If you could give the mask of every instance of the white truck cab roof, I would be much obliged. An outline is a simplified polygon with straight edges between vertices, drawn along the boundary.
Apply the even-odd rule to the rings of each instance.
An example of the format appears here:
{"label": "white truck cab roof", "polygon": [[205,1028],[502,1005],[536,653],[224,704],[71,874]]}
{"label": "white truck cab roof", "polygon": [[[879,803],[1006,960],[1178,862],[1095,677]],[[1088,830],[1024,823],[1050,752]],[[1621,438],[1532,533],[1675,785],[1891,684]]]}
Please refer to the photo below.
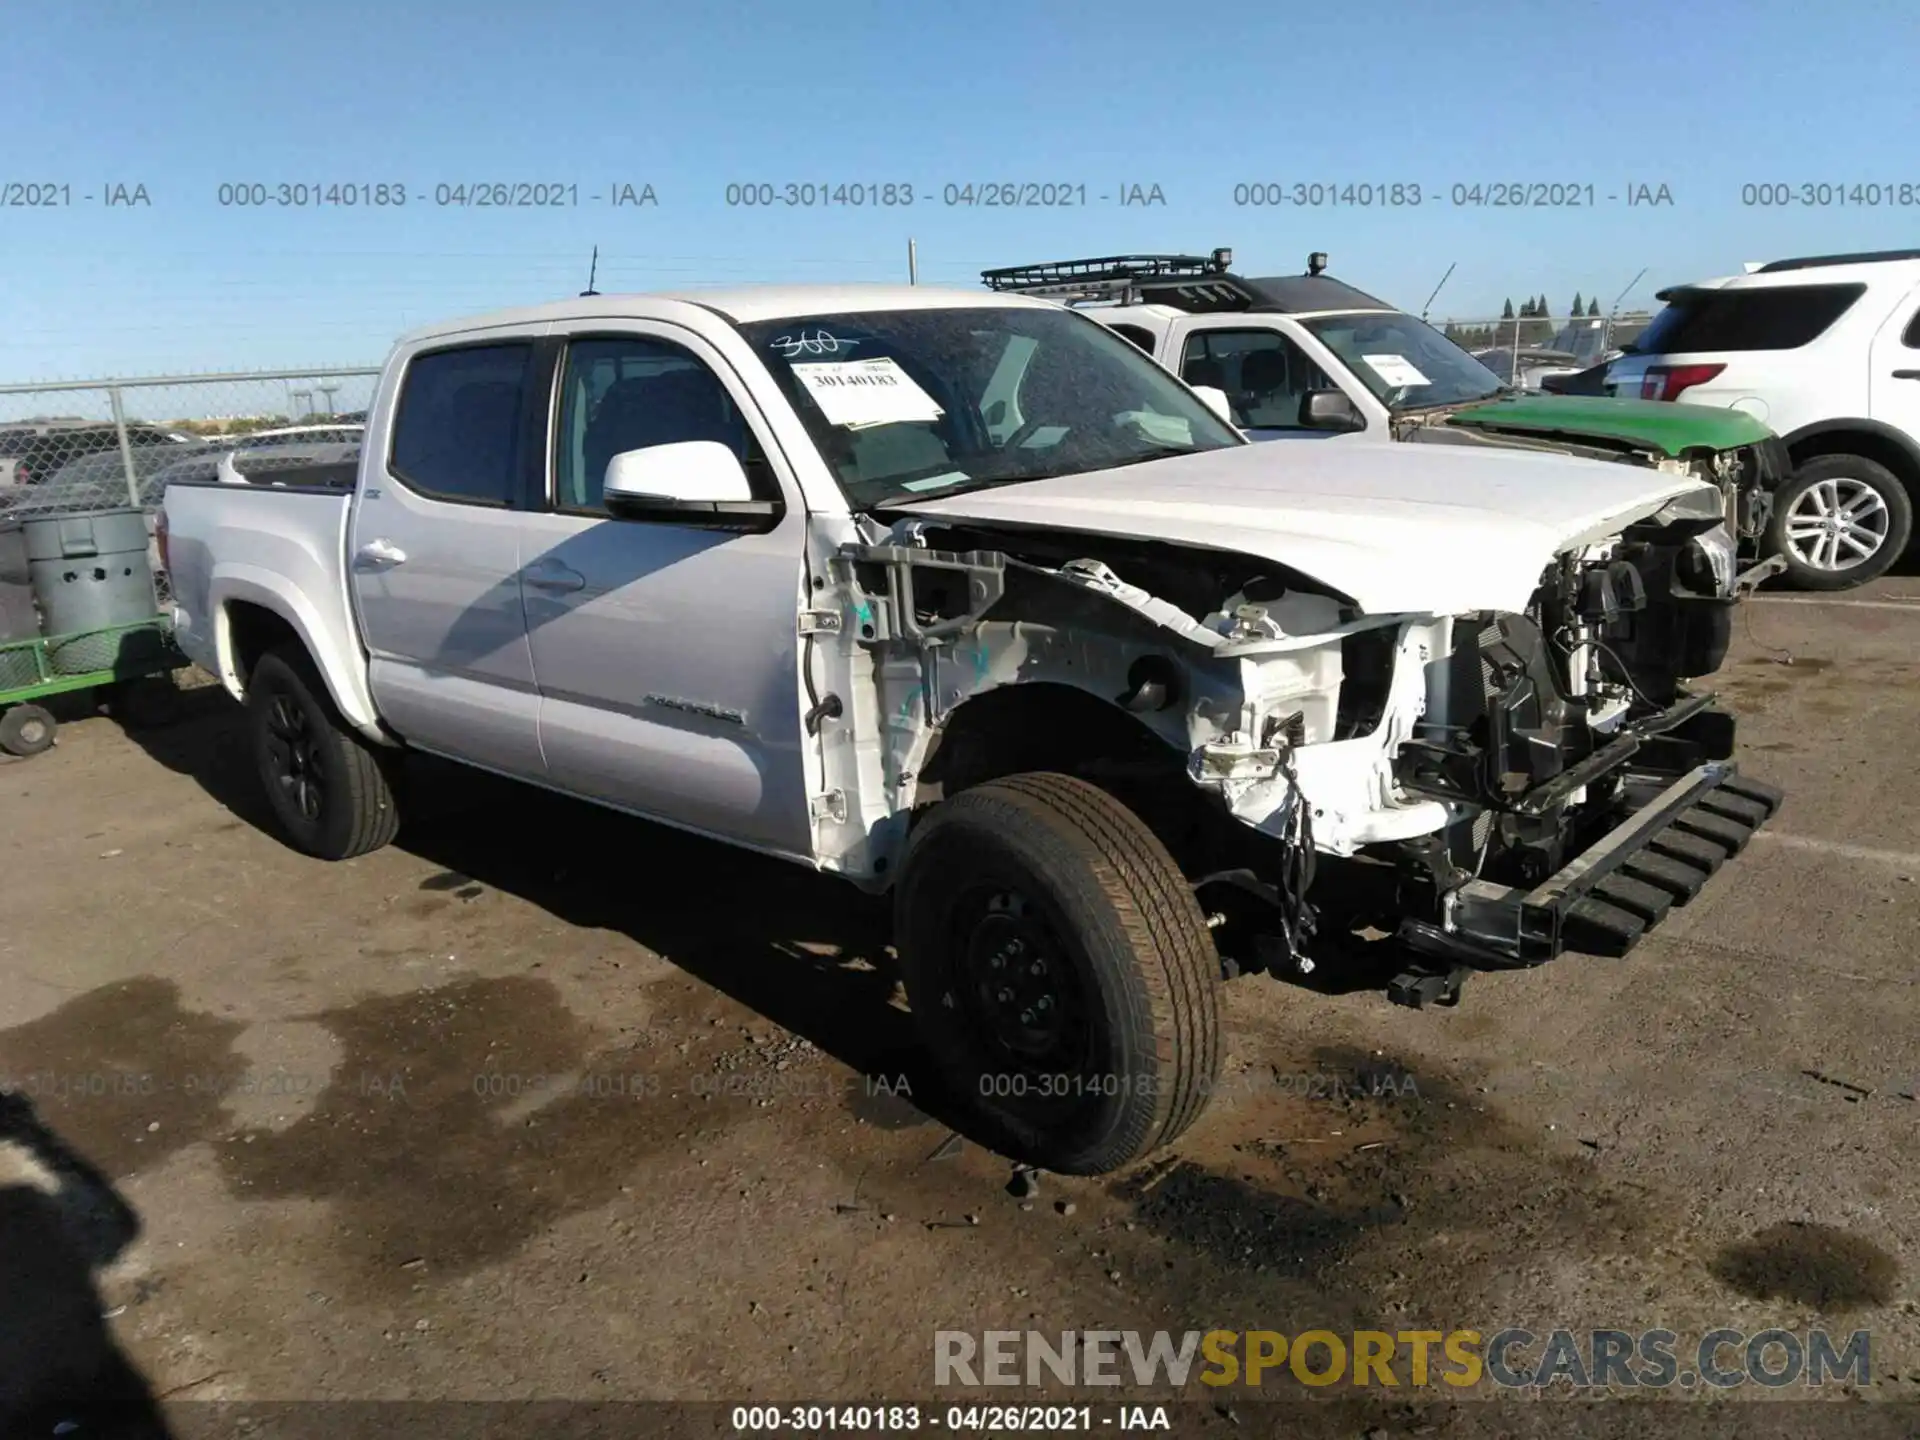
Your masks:
{"label": "white truck cab roof", "polygon": [[506,309],[420,327],[401,336],[400,345],[411,345],[485,329],[659,314],[663,306],[688,305],[719,314],[732,323],[749,323],[808,315],[920,309],[1046,307],[1044,301],[961,288],[872,283],[829,285],[773,285],[583,296],[538,305]]}

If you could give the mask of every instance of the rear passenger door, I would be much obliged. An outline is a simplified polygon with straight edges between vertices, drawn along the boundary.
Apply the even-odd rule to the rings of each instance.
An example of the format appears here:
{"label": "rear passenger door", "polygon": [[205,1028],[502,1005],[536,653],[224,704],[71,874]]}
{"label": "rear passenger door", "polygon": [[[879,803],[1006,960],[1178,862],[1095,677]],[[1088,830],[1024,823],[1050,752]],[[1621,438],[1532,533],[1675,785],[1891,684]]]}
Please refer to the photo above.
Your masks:
{"label": "rear passenger door", "polygon": [[421,351],[408,359],[389,413],[366,436],[383,462],[364,467],[365,480],[353,506],[348,543],[349,580],[369,661],[370,687],[381,717],[414,746],[523,778],[544,778],[538,735],[538,704],[520,594],[520,528],[542,433],[537,336],[517,334]]}

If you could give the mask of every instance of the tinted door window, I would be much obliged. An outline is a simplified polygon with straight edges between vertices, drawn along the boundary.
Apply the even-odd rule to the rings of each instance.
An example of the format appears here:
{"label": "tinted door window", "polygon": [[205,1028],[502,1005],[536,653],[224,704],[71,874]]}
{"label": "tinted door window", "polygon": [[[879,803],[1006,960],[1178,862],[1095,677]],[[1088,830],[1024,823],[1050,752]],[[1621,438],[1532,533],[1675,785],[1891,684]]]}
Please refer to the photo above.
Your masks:
{"label": "tinted door window", "polygon": [[1337,388],[1324,372],[1288,337],[1272,330],[1211,330],[1190,336],[1182,363],[1182,376],[1190,385],[1215,387],[1227,393],[1236,423],[1244,428],[1298,428],[1301,397],[1311,390]]}
{"label": "tinted door window", "polygon": [[717,441],[730,447],[745,465],[753,466],[756,453],[744,418],[720,380],[702,361],[678,345],[641,336],[577,341],[569,346],[565,365],[555,468],[555,506],[561,510],[604,513],[603,484],[608,462],[621,452],[686,441]]}
{"label": "tinted door window", "polygon": [[515,494],[524,402],[532,353],[530,344],[497,344],[421,354],[410,363],[397,410],[390,464],[391,472],[411,489],[434,498],[475,504],[508,505]]}
{"label": "tinted door window", "polygon": [[1790,350],[1805,345],[1824,333],[1867,289],[1862,283],[1693,292],[1674,299],[1633,343],[1641,353]]}

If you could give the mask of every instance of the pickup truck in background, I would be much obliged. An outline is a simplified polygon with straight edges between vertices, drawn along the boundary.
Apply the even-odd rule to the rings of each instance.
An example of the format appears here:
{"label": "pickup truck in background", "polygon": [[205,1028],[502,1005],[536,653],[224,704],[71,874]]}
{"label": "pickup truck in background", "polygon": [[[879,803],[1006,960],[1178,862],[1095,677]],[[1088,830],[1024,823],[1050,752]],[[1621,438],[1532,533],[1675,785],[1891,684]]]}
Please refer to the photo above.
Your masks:
{"label": "pickup truck in background", "polygon": [[1780,798],[1734,766],[1734,719],[1689,683],[1722,663],[1737,593],[1720,491],[1690,475],[1495,448],[1253,445],[1187,386],[1109,330],[1060,305],[986,292],[857,285],[583,298],[429,328],[401,339],[382,373],[355,470],[344,463],[169,485],[161,528],[180,644],[246,706],[261,784],[290,843],[331,860],[367,853],[398,833],[393,765],[409,748],[436,754],[891,892],[901,971],[919,1032],[975,1138],[1059,1172],[1105,1173],[1171,1141],[1200,1115],[1220,1069],[1222,979],[1353,963],[1346,941],[1368,925],[1396,931],[1395,1001],[1454,1003],[1471,971],[1535,965],[1571,949],[1621,954],[1743,847]]}
{"label": "pickup truck in background", "polygon": [[1785,446],[1765,423],[1737,410],[1598,396],[1546,394],[1516,386],[1422,319],[1324,273],[1325,254],[1312,255],[1305,275],[1247,277],[1231,272],[1232,252],[1221,248],[1208,256],[1132,255],[1009,267],[982,272],[988,288],[1070,304],[1132,342],[1196,388],[1219,390],[1236,425],[1255,440],[1343,442],[1388,441],[1533,449],[1698,476],[1722,489],[1728,526],[1753,564],[1742,580],[1752,585],[1787,568],[1766,539],[1774,494],[1787,482],[1791,466]]}

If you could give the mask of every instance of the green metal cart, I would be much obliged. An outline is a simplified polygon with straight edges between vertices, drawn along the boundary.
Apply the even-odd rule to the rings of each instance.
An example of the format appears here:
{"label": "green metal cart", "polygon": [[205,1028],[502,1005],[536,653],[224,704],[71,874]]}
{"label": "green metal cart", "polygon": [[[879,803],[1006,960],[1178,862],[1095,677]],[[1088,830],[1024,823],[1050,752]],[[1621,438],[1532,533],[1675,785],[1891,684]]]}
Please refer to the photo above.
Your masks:
{"label": "green metal cart", "polygon": [[20,757],[35,755],[53,745],[59,727],[55,716],[38,702],[60,694],[99,688],[108,689],[113,709],[134,724],[163,723],[177,703],[178,692],[170,677],[190,663],[174,643],[168,618],[158,615],[148,619],[74,634],[0,641],[0,751]]}

